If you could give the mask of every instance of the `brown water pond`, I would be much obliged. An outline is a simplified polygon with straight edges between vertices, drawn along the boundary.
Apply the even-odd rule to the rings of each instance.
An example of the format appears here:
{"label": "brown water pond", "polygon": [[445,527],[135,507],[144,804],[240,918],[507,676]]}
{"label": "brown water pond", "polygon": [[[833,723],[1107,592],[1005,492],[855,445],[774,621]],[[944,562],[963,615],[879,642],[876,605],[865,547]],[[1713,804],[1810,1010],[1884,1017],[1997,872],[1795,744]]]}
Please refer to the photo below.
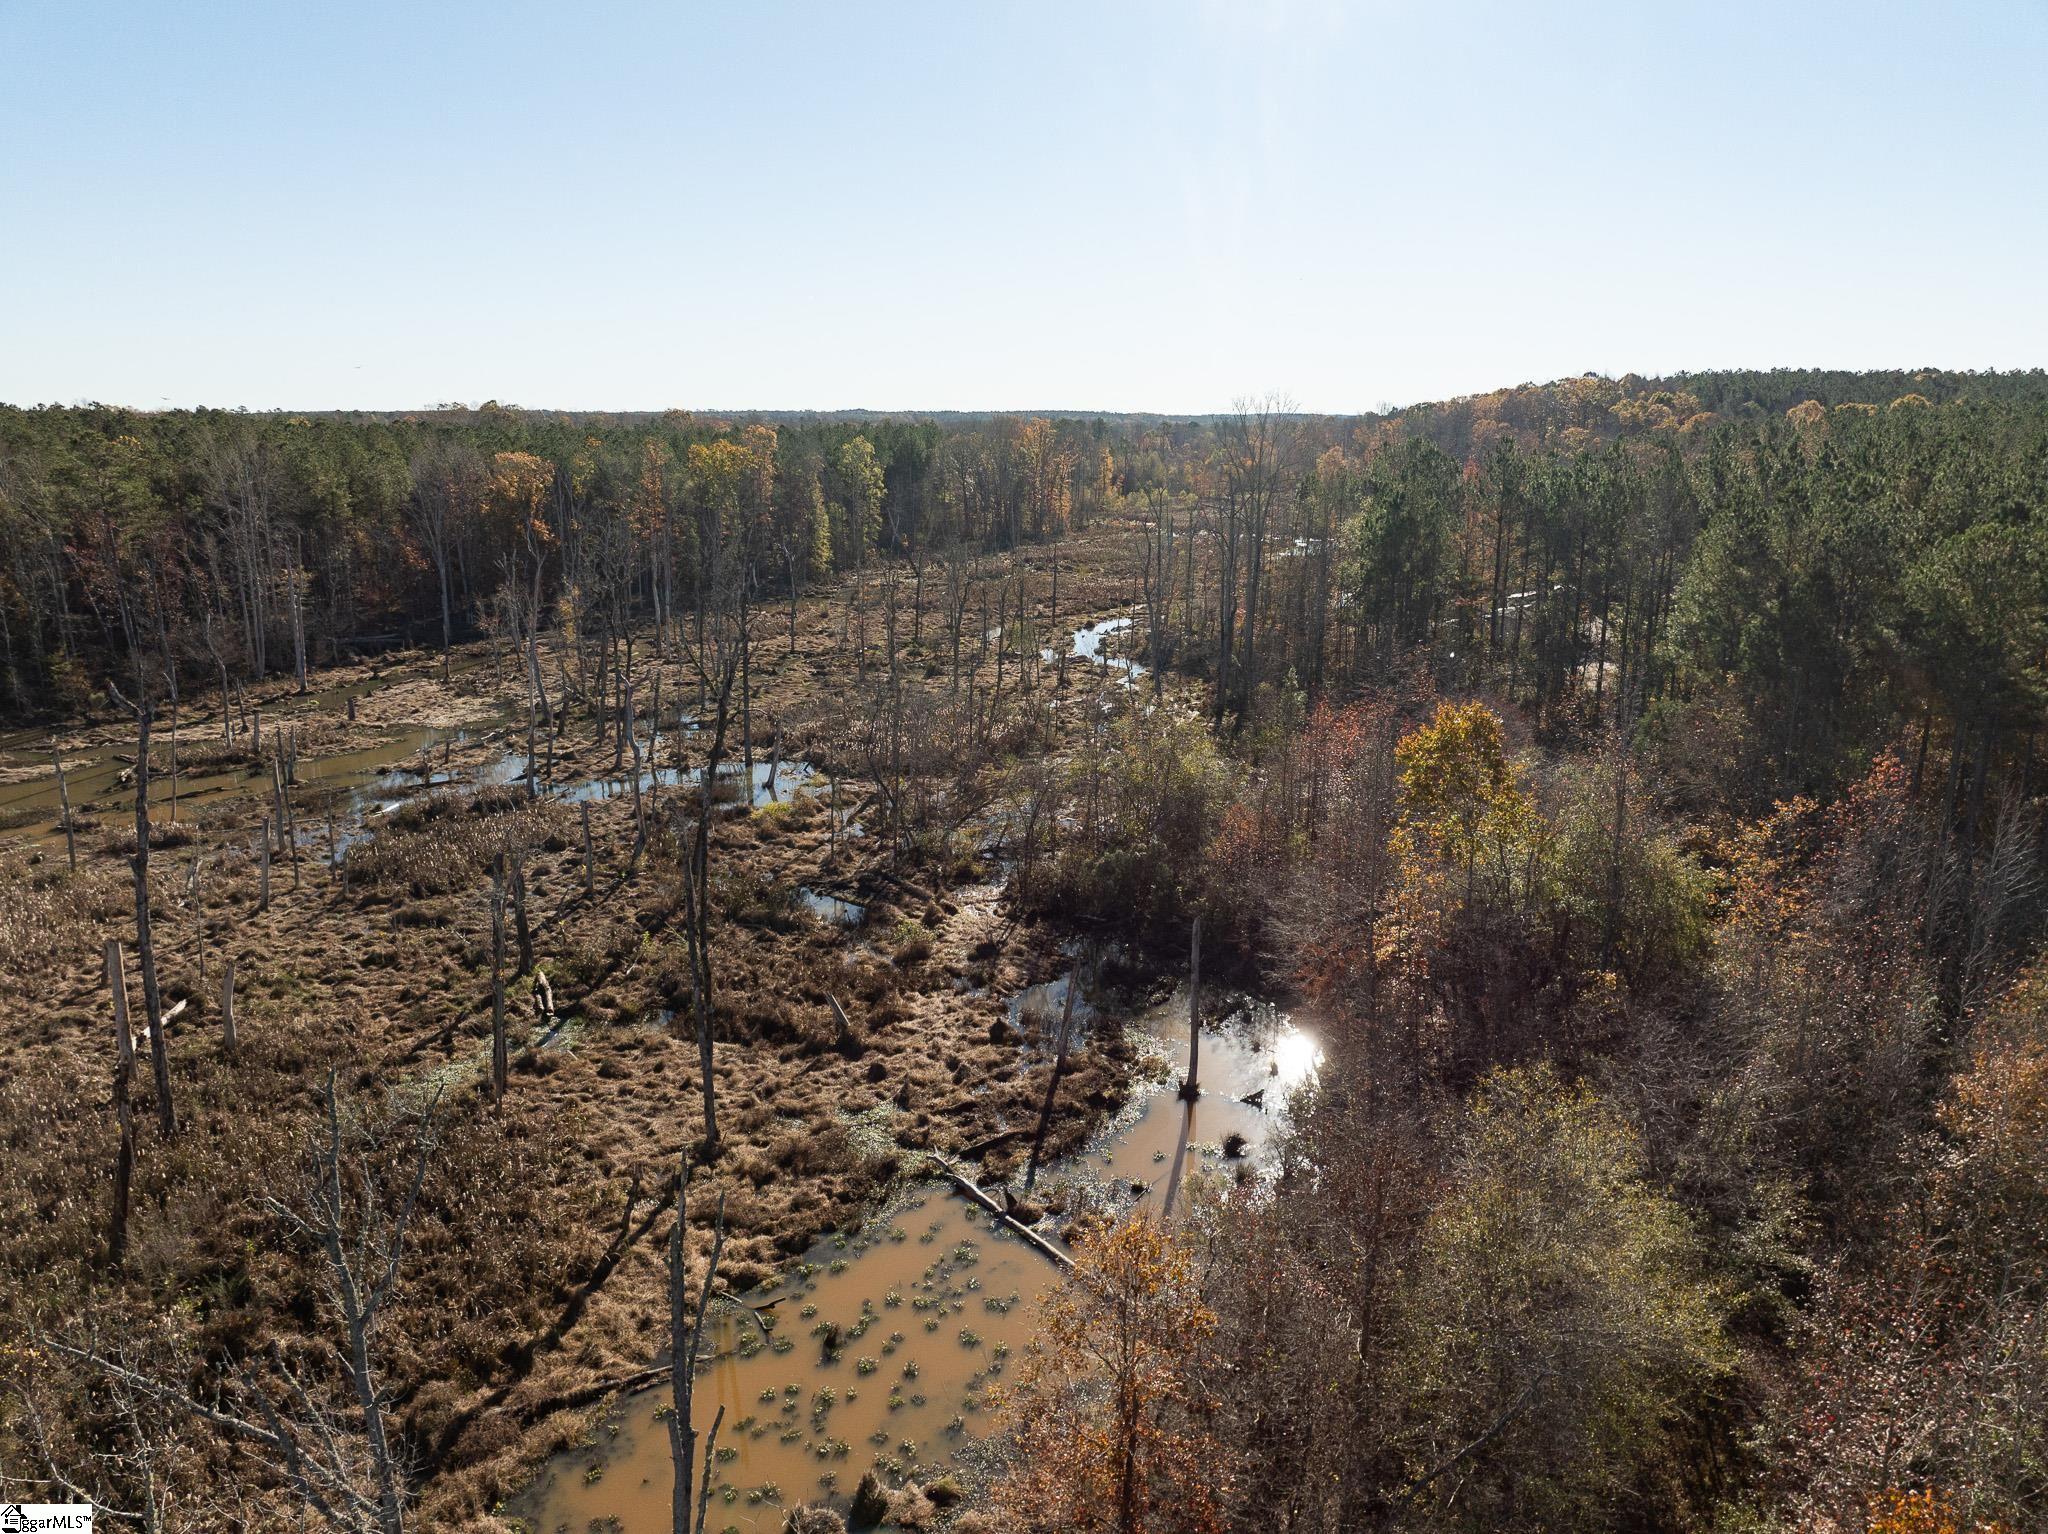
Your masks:
{"label": "brown water pond", "polygon": [[[988,1398],[1038,1325],[1038,1301],[1059,1279],[1059,1269],[960,1197],[927,1185],[852,1232],[820,1241],[784,1282],[725,1309],[707,1343],[717,1354],[700,1375],[694,1404],[700,1431],[725,1407],[708,1528],[750,1534],[779,1530],[788,1506],[827,1500],[843,1508],[865,1470],[876,1467],[891,1484],[931,1480],[966,1462],[992,1423]],[[1315,1039],[1270,1005],[1239,1001],[1202,1035],[1201,1100],[1185,1105],[1174,1092],[1186,1061],[1185,999],[1180,996],[1128,1025],[1149,1035],[1158,1058],[1156,1079],[1086,1153],[1041,1175],[1040,1191],[1065,1190],[1071,1204],[1169,1213],[1193,1178],[1255,1171],[1288,1096],[1313,1076],[1321,1057]],[[597,1530],[651,1534],[669,1528],[672,1484],[663,1387],[623,1399],[586,1445],[556,1457],[513,1511],[534,1534]]]}

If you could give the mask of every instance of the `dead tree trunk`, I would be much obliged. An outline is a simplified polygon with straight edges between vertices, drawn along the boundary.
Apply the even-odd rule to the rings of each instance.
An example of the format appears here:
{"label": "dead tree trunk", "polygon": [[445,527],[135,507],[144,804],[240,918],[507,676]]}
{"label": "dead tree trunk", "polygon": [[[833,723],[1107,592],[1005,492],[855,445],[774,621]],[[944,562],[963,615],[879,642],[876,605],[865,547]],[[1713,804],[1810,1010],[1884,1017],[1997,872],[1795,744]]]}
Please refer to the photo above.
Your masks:
{"label": "dead tree trunk", "polygon": [[[691,968],[692,1008],[698,1045],[705,1130],[702,1154],[715,1161],[721,1149],[716,1120],[716,1090],[712,1028],[714,1014],[709,943],[708,814],[685,834],[683,886],[686,942]],[[716,766],[715,753],[700,798],[708,804],[710,775]]]}
{"label": "dead tree trunk", "polygon": [[171,1090],[168,1054],[151,932],[148,875],[149,860],[148,765],[149,737],[153,711],[145,693],[133,705],[110,687],[113,696],[127,706],[137,722],[136,785],[136,851],[132,861],[137,932],[138,960],[143,983],[145,1015],[149,1033],[161,1133],[168,1138],[176,1133],[176,1117]]}
{"label": "dead tree trunk", "polygon": [[594,858],[592,838],[590,809],[588,801],[580,803],[580,813],[583,848],[584,884],[586,899],[595,899],[594,877]]}
{"label": "dead tree trunk", "polygon": [[291,798],[291,786],[295,771],[295,746],[291,766],[281,762],[279,768],[279,796],[281,811],[279,831],[283,846],[289,859],[292,875],[292,886],[295,893],[300,887],[300,865],[295,816]]}
{"label": "dead tree trunk", "polygon": [[742,627],[740,640],[741,710],[742,756],[746,788],[746,802],[750,808],[753,801],[753,771],[754,761],[751,722],[750,617],[743,601],[741,608]]}
{"label": "dead tree trunk", "polygon": [[692,1417],[694,1374],[700,1351],[705,1317],[722,1253],[725,1201],[721,1194],[710,1258],[693,1316],[687,1304],[687,1194],[689,1159],[686,1151],[680,1161],[676,1219],[671,1231],[668,1252],[671,1329],[671,1413],[668,1425],[674,1478],[672,1496],[672,1534],[702,1534],[718,1431],[724,1409],[720,1406],[705,1448],[704,1484],[692,1507],[697,1436]]}
{"label": "dead tree trunk", "polygon": [[635,870],[646,842],[646,817],[641,785],[641,755],[636,726],[634,686],[629,677],[624,687],[624,724],[631,755],[631,788],[635,827],[635,839],[629,863]]}
{"label": "dead tree trunk", "polygon": [[[649,799],[648,819],[658,814],[660,781],[659,772],[659,739],[661,715],[661,678],[659,644],[657,637],[655,660],[651,668],[650,731],[646,754]],[[645,827],[643,821],[641,832],[644,837]]]}
{"label": "dead tree trunk", "polygon": [[125,1077],[132,1072],[134,1063],[134,1043],[125,983],[124,962],[121,945],[118,940],[108,939],[104,948],[104,967],[111,994],[119,1068]]}
{"label": "dead tree trunk", "polygon": [[75,833],[68,791],[68,784],[62,763],[60,750],[53,738],[51,746],[51,751],[60,797],[60,808],[70,871],[75,874],[77,869],[75,842]]}
{"label": "dead tree trunk", "polygon": [[492,1048],[491,1071],[493,1101],[501,1105],[506,1093],[508,1069],[503,968],[505,941],[505,858],[500,853],[493,863],[493,889],[491,907],[493,948],[492,969]]}
{"label": "dead tree trunk", "polygon": [[1189,989],[1189,1056],[1188,1071],[1179,1096],[1192,1103],[1199,1095],[1198,1075],[1200,1032],[1200,960],[1201,916],[1197,913],[1192,928]]}
{"label": "dead tree trunk", "polygon": [[352,1230],[350,1212],[353,1201],[343,1163],[342,1131],[332,1072],[326,1086],[327,1141],[316,1154],[316,1182],[310,1219],[273,1200],[269,1207],[318,1248],[324,1258],[347,1337],[344,1360],[360,1417],[374,1491],[374,1524],[381,1534],[402,1534],[404,1502],[401,1473],[389,1443],[384,1417],[385,1405],[373,1364],[371,1336],[397,1279],[407,1230],[417,1205],[431,1150],[433,1105],[429,1105],[420,1125],[414,1172],[404,1202],[385,1230]]}

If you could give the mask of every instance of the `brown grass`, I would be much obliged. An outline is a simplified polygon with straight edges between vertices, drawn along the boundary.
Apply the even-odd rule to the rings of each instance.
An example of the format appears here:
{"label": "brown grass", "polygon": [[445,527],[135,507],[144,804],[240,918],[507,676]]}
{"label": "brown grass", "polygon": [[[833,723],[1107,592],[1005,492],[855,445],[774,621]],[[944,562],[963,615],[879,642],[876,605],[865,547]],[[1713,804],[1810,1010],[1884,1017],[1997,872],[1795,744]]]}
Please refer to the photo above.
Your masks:
{"label": "brown grass", "polygon": [[[199,897],[184,894],[185,859],[156,871],[153,908],[166,997],[191,1001],[168,1035],[183,1131],[160,1143],[141,1072],[134,1261],[118,1276],[100,1265],[113,1138],[107,998],[97,970],[103,936],[133,937],[126,871],[118,862],[0,859],[0,974],[27,1006],[0,1044],[0,1335],[24,1336],[29,1324],[129,1338],[142,1356],[195,1382],[219,1377],[229,1358],[270,1340],[311,1356],[328,1323],[317,1270],[262,1204],[297,1190],[320,1081],[337,1068],[350,1112],[372,1120],[442,1081],[441,1144],[383,1349],[401,1438],[423,1469],[421,1527],[498,1527],[491,1511],[579,1421],[529,1410],[570,1391],[644,1367],[666,1343],[661,1225],[623,1246],[591,1287],[635,1187],[638,1224],[702,1129],[695,1040],[661,1027],[660,1010],[684,1000],[671,847],[660,832],[629,876],[630,799],[593,804],[599,898],[584,897],[580,831],[573,806],[528,803],[517,786],[474,794],[434,792],[409,801],[333,872],[307,858],[299,891],[274,867],[272,910],[258,915],[243,814],[229,808],[201,823]],[[694,1176],[691,1207],[700,1219],[727,1192],[727,1282],[739,1289],[767,1279],[822,1232],[854,1223],[925,1147],[956,1151],[1035,1115],[1046,1067],[990,1035],[1010,991],[1056,966],[1056,933],[955,887],[985,873],[957,846],[898,883],[875,839],[843,840],[829,874],[826,819],[813,799],[716,819],[717,1072],[727,1156]],[[507,847],[525,850],[536,955],[570,1027],[541,1050],[523,985],[511,989],[515,1073],[502,1111],[479,1092],[489,1020],[489,860]],[[796,658],[762,646],[763,711],[794,723],[846,687],[835,612],[807,604]],[[105,1406],[72,1372],[0,1351],[0,1393],[38,1392],[79,1446],[120,1443]],[[1091,1107],[1056,1123],[1055,1141],[1072,1146],[1120,1099],[1129,1062],[1110,1039],[1080,1051],[1062,1097]],[[193,1489],[248,1481],[250,1463],[181,1428],[167,1473]],[[843,890],[871,906],[865,930],[827,928],[794,905],[799,884]],[[237,955],[240,1059],[220,1050],[217,993],[223,953]],[[860,1150],[847,1133],[847,1115],[889,1107],[896,1148]],[[306,751],[362,743],[336,713],[301,718]],[[505,748],[480,741],[454,754],[452,767],[475,769]],[[572,716],[568,741],[599,769],[589,720]],[[6,1413],[0,1412],[0,1459],[27,1453]],[[1063,609],[1089,600],[1085,582],[1063,573]],[[196,1514],[193,1527],[230,1527],[233,1516]],[[687,696],[680,669],[670,669],[664,696]],[[829,997],[846,1007],[850,1032],[832,1022]],[[276,1527],[282,1504],[270,1501],[256,1521]],[[410,686],[432,660],[402,662]],[[432,683],[405,706],[430,709]],[[844,783],[846,809],[867,795]]]}

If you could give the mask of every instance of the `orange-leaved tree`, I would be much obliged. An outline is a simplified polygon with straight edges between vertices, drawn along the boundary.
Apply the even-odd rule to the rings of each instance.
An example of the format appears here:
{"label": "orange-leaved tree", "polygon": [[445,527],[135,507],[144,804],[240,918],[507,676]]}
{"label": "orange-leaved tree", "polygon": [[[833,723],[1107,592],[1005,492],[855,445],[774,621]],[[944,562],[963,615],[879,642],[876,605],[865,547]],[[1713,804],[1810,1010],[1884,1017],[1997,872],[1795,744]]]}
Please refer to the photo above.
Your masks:
{"label": "orange-leaved tree", "polygon": [[1956,1511],[1949,1500],[1936,1491],[1930,1489],[1917,1492],[1884,1492],[1873,1498],[1868,1513],[1866,1534],[2010,1534],[2010,1526],[1996,1520],[1982,1521]]}
{"label": "orange-leaved tree", "polygon": [[1017,1444],[1015,1467],[996,1492],[1004,1527],[1026,1534],[1201,1534],[1222,1526],[1222,1499],[1228,1483],[1226,1455],[1203,1427],[1210,1405],[1196,1382],[1197,1354],[1216,1328],[1216,1317],[1201,1299],[1190,1251],[1172,1234],[1140,1213],[1100,1234],[1082,1250],[1070,1279],[1047,1299],[1041,1334],[1030,1346],[1003,1407]]}

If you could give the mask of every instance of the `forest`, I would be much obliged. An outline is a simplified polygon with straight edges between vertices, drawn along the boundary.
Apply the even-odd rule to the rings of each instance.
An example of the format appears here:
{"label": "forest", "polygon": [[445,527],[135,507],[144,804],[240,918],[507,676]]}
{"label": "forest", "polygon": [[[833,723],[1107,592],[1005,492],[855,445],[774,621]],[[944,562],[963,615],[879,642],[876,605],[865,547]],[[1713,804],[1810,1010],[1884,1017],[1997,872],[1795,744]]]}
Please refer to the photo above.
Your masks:
{"label": "forest", "polygon": [[93,1502],[109,1527],[828,1532],[873,1526],[986,1534],[1556,1530],[1720,1534],[2022,1534],[2048,1525],[2048,373],[1777,371],[1564,379],[1361,417],[1308,415],[1271,396],[1216,416],[556,413],[501,406],[333,415],[0,406],[0,973],[15,1004],[0,1061],[0,1499]]}

